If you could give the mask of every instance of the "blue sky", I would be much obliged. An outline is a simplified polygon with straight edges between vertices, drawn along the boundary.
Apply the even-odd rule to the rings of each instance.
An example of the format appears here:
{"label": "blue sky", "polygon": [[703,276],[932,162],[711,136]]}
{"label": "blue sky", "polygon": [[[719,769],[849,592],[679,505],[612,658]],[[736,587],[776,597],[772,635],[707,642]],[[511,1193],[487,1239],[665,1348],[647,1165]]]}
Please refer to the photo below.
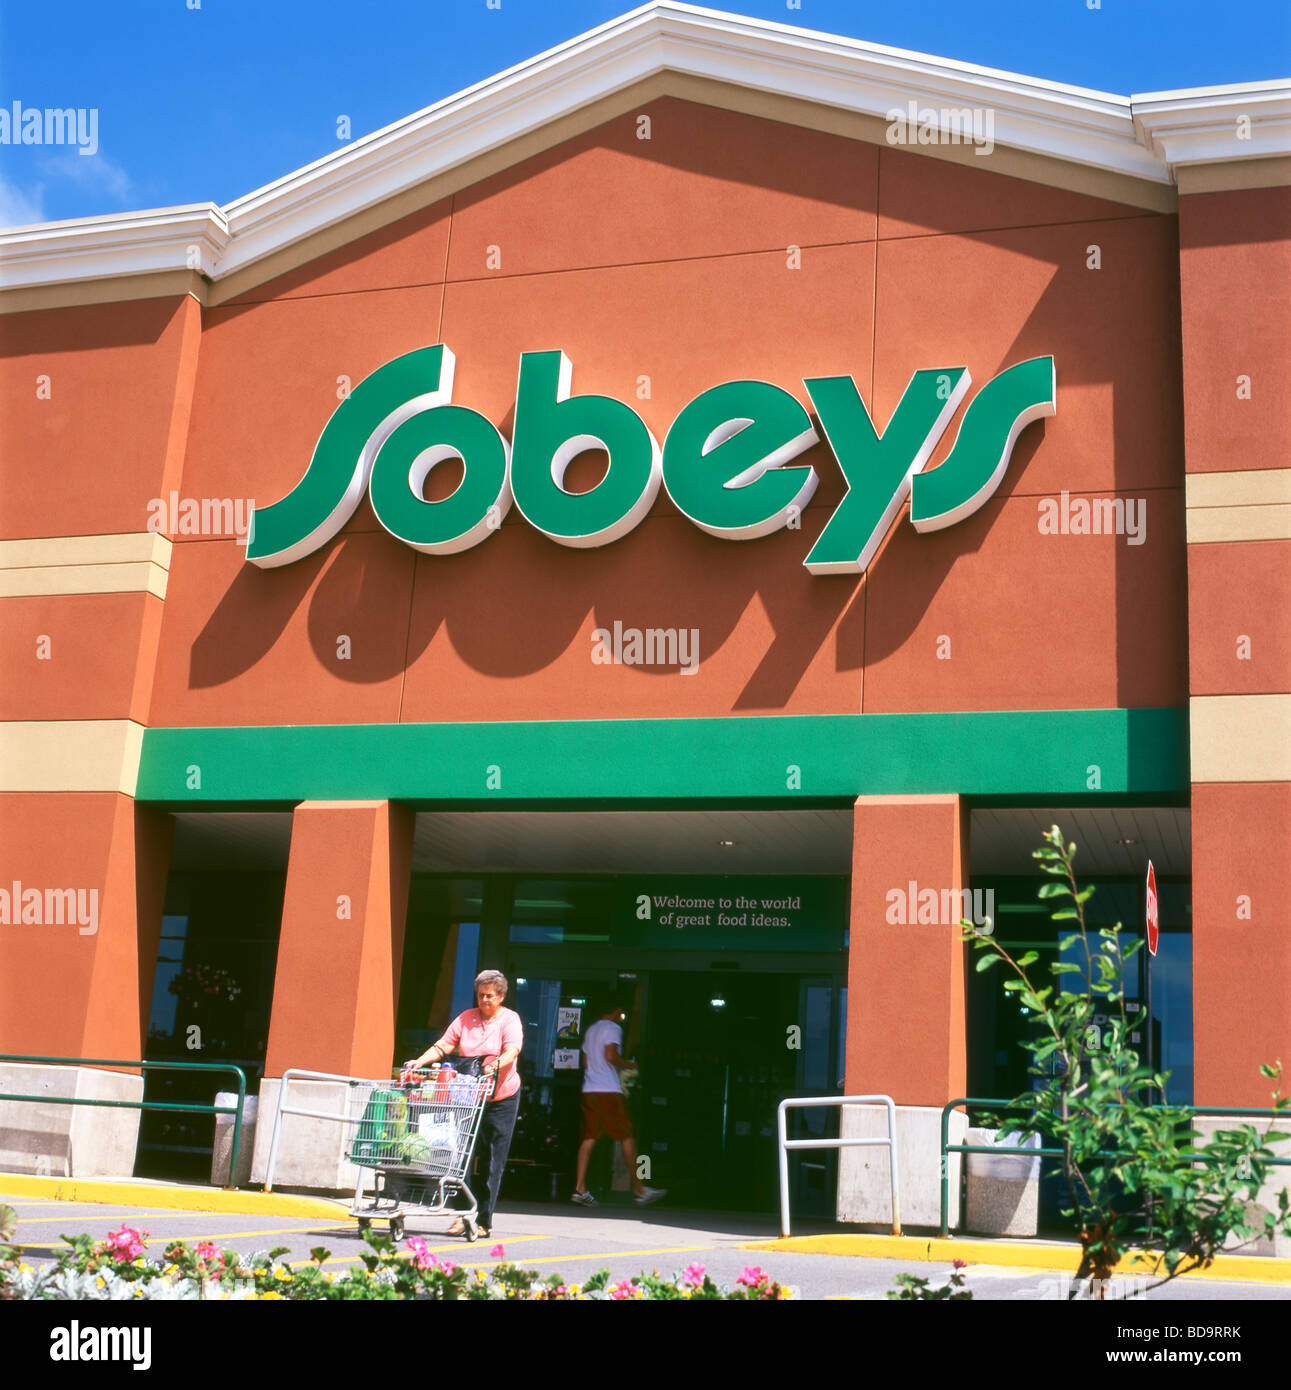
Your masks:
{"label": "blue sky", "polygon": [[[102,0],[0,0],[0,106],[97,108],[99,151],[83,158],[72,148],[0,145],[0,225],[205,201],[225,203],[337,149],[337,118],[348,115],[353,136],[361,136],[633,8],[626,0],[501,0],[499,9],[478,0],[137,0],[105,5]],[[1034,0],[884,0],[800,0],[743,0],[717,8],[1120,94],[1286,77],[1291,71],[1291,5],[1284,0]]]}

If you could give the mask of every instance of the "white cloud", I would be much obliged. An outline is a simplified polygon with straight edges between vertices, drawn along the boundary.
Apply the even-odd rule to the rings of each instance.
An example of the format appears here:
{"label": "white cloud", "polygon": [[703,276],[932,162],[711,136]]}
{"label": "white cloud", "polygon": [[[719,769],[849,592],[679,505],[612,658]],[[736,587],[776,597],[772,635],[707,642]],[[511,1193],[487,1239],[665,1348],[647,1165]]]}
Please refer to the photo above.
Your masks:
{"label": "white cloud", "polygon": [[20,226],[48,220],[44,208],[43,185],[38,185],[29,192],[24,191],[0,175],[0,227]]}
{"label": "white cloud", "polygon": [[64,179],[82,188],[100,191],[116,202],[126,202],[132,191],[132,180],[123,168],[99,152],[91,156],[84,156],[73,146],[46,153],[40,161],[41,172],[50,177]]}

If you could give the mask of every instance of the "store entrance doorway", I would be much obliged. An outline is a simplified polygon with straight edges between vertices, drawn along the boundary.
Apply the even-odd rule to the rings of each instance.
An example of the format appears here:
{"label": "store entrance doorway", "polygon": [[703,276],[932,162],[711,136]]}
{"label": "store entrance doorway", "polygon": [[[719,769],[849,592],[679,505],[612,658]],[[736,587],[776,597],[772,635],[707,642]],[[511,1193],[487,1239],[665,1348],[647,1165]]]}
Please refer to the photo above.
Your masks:
{"label": "store entrance doorway", "polygon": [[[515,999],[526,1029],[527,1091],[513,1155],[521,1182],[535,1163],[552,1174],[539,1183],[562,1201],[572,1186],[582,1075],[577,1054],[585,1031],[612,1001],[629,1011],[622,1051],[640,1061],[640,1074],[628,1092],[643,1181],[669,1190],[668,1206],[775,1213],[779,1204],[775,1117],[780,1100],[793,1096],[840,1094],[846,990],[840,977],[789,971],[651,969],[557,979],[520,976]],[[792,1155],[792,1208],[804,1216],[833,1219],[837,1155],[824,1150]],[[605,1204],[630,1204],[629,1175],[608,1141],[596,1149],[588,1183]],[[792,1137],[836,1135],[836,1109],[790,1112]]]}
{"label": "store entrance doorway", "polygon": [[652,975],[641,1047],[641,1097],[637,1110],[642,1152],[651,1160],[652,1180],[669,1188],[680,1205],[758,1210],[773,1209],[777,1200],[776,1111],[780,1100],[797,1093],[799,1047],[799,980],[794,976],[768,973],[715,976],[709,973],[666,972]]}

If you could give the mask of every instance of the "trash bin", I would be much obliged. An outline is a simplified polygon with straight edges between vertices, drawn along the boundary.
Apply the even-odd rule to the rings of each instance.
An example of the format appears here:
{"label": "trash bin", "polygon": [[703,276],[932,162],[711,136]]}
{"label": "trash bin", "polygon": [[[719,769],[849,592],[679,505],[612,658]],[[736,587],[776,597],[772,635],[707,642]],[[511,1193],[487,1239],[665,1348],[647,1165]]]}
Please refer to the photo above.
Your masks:
{"label": "trash bin", "polygon": [[[1040,1157],[1031,1158],[1021,1155],[968,1153],[966,1168],[965,1230],[973,1233],[1024,1236],[1035,1236],[1038,1228]],[[1039,1135],[1033,1135],[1024,1140],[1016,1133],[983,1128],[969,1128],[964,1142],[969,1145],[1040,1148]]]}
{"label": "trash bin", "polygon": [[[258,1097],[247,1095],[243,1103],[243,1120],[236,1173],[230,1177],[229,1172],[234,1130],[234,1113],[217,1113],[212,1158],[211,1181],[213,1185],[225,1185],[242,1186],[250,1183],[258,1104]],[[222,1092],[215,1096],[215,1105],[236,1107],[237,1093]]]}

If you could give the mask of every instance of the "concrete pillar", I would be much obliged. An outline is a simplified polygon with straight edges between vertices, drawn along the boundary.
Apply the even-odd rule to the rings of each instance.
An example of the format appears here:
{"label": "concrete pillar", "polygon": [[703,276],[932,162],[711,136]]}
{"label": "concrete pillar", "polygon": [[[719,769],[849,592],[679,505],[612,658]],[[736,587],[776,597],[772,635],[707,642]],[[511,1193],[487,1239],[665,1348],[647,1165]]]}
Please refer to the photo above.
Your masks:
{"label": "concrete pillar", "polygon": [[[888,1094],[897,1102],[902,1225],[936,1226],[940,1203],[940,1111],[945,1102],[966,1093],[965,948],[960,941],[960,890],[968,886],[967,814],[958,795],[861,796],[854,810],[845,1090],[849,1094]],[[840,1220],[886,1224],[890,1219],[887,1157],[881,1148],[841,1150],[837,1212]],[[842,1118],[845,1135],[877,1134],[882,1113],[851,1106]],[[952,1222],[958,1215],[958,1156],[951,1156]],[[963,1113],[952,1118],[951,1142],[961,1142]]]}
{"label": "concrete pillar", "polygon": [[388,1076],[394,1057],[397,1001],[411,867],[414,814],[387,801],[365,802],[304,802],[294,813],[265,1075],[276,1078],[291,1067],[373,1078]]}

